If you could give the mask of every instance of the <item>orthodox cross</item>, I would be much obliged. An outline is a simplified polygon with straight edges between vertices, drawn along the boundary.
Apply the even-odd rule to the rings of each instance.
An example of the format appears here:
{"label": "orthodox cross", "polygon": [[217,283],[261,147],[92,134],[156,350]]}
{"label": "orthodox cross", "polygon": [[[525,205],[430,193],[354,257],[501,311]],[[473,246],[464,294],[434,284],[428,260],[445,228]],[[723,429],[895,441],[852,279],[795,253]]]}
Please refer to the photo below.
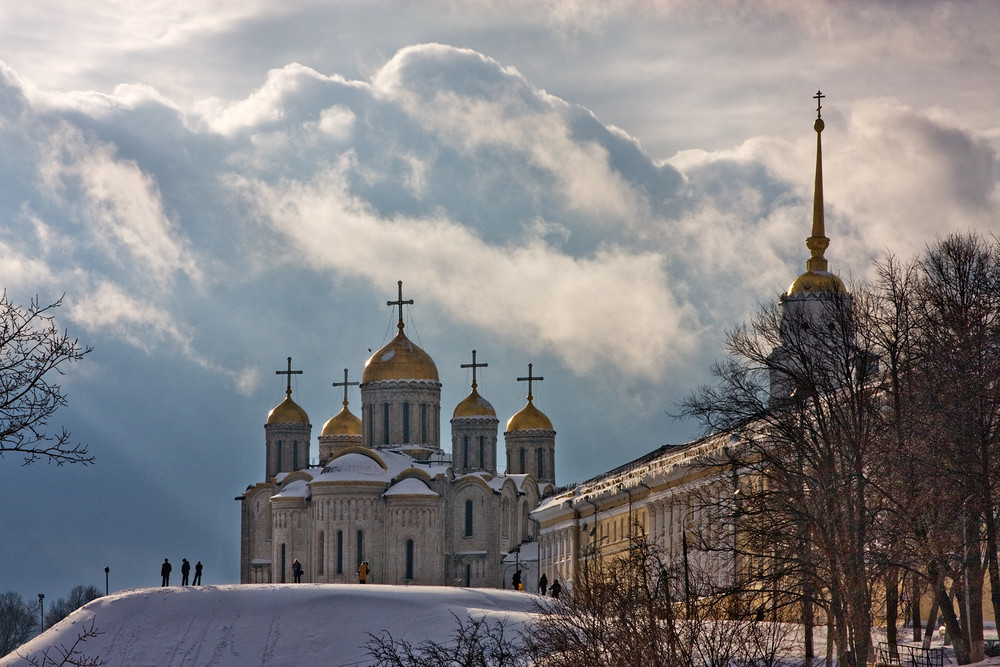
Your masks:
{"label": "orthodox cross", "polygon": [[398,301],[387,301],[387,305],[392,306],[399,306],[399,315],[398,328],[401,332],[404,327],[403,318],[403,305],[411,305],[415,302],[412,299],[404,301],[402,297],[402,282],[401,279],[398,283]]}
{"label": "orthodox cross", "polygon": [[477,386],[476,375],[476,369],[480,367],[484,368],[489,366],[487,363],[476,364],[476,350],[472,350],[472,364],[461,364],[460,367],[463,368],[472,368],[472,387],[474,390]]}
{"label": "orthodox cross", "polygon": [[812,98],[817,100],[817,118],[821,118],[821,100],[826,97],[819,90],[816,95]]}
{"label": "orthodox cross", "polygon": [[337,387],[344,386],[344,396],[343,405],[346,407],[348,404],[348,386],[355,386],[359,385],[359,382],[348,382],[348,370],[346,367],[344,370],[344,382],[340,383],[336,382],[331,386]]}
{"label": "orthodox cross", "polygon": [[287,371],[275,371],[276,374],[281,375],[287,375],[287,385],[286,394],[290,396],[291,394],[291,376],[295,374],[303,374],[303,370],[292,370],[291,365],[291,357],[287,357]]}
{"label": "orthodox cross", "polygon": [[541,381],[545,379],[540,376],[533,376],[532,373],[533,364],[529,363],[529,372],[527,377],[518,377],[516,381],[527,381],[529,390],[528,393],[528,401],[532,400],[532,381]]}

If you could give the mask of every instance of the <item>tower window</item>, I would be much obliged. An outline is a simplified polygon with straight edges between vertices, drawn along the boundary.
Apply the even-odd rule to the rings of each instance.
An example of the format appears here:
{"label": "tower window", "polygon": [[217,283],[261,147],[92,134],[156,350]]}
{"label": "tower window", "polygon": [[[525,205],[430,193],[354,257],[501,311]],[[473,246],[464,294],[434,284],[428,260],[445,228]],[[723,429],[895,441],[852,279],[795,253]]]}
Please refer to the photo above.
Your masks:
{"label": "tower window", "polygon": [[408,402],[404,402],[402,406],[402,418],[403,440],[404,443],[410,443],[410,405]]}
{"label": "tower window", "polygon": [[414,541],[410,539],[406,541],[405,554],[406,564],[405,571],[405,580],[414,580]]}
{"label": "tower window", "polygon": [[539,479],[544,476],[544,452],[542,448],[538,448],[536,452],[537,454],[537,474]]}
{"label": "tower window", "polygon": [[363,531],[358,529],[356,534],[357,540],[357,561],[356,566],[359,568],[364,559],[363,556]]}
{"label": "tower window", "polygon": [[463,470],[469,469],[469,438],[466,434],[463,438],[463,456],[461,464]]}
{"label": "tower window", "polygon": [[524,473],[526,468],[526,451],[523,447],[519,451],[519,459],[520,467],[517,473]]}
{"label": "tower window", "polygon": [[369,446],[374,446],[374,413],[373,415],[374,407],[370,404],[367,408],[368,416],[367,422],[368,430],[368,440]]}
{"label": "tower window", "polygon": [[390,411],[390,407],[388,403],[383,403],[383,444],[388,445],[390,441],[389,436]]}
{"label": "tower window", "polygon": [[292,450],[292,458],[293,462],[292,469],[294,471],[299,469],[298,462],[298,445],[297,441],[293,441]]}
{"label": "tower window", "polygon": [[472,500],[466,500],[465,505],[465,536],[470,538],[473,534],[473,516],[474,506]]}
{"label": "tower window", "polygon": [[421,404],[420,409],[420,418],[421,440],[422,443],[427,443],[428,439],[427,434],[427,404]]}
{"label": "tower window", "polygon": [[280,440],[278,440],[277,445],[277,451],[276,472],[282,472],[283,456],[282,458],[283,442]]}
{"label": "tower window", "polygon": [[485,450],[485,436],[479,436],[479,468],[485,468],[485,460],[484,456]]}
{"label": "tower window", "polygon": [[317,545],[317,573],[321,575],[324,574],[325,546],[325,535],[324,531],[320,531],[318,536]]}

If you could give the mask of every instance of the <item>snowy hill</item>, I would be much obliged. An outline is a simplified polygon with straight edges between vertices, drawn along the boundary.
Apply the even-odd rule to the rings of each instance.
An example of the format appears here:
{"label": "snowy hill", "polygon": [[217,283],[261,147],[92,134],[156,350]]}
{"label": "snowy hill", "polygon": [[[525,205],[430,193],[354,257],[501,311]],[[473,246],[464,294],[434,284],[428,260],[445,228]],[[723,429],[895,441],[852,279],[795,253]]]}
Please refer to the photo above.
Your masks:
{"label": "snowy hill", "polygon": [[[41,663],[40,652],[48,647],[70,647],[91,620],[102,634],[79,645],[82,653],[105,660],[107,665],[154,666],[210,665],[217,666],[319,665],[342,666],[371,664],[364,647],[369,634],[387,630],[396,638],[416,643],[428,639],[446,641],[456,627],[452,612],[462,618],[487,616],[493,619],[506,618],[511,629],[519,629],[532,615],[534,596],[513,591],[462,588],[303,584],[299,585],[243,585],[134,589],[94,600],[0,661],[0,667],[28,664],[16,654],[36,657]],[[50,650],[50,657],[56,657],[58,650]]]}

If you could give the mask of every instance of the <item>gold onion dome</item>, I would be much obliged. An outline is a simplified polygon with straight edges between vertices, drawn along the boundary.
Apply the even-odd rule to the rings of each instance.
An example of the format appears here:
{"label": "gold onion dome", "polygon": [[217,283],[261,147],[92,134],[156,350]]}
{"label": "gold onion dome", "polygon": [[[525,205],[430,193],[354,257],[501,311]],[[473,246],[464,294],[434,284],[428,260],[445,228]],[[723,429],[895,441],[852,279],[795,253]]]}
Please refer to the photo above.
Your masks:
{"label": "gold onion dome", "polygon": [[277,406],[270,411],[266,424],[293,423],[298,423],[309,424],[309,419],[305,411],[291,399],[291,390],[287,390],[285,399]]}
{"label": "gold onion dome", "polygon": [[505,430],[509,432],[533,430],[554,430],[551,422],[548,417],[534,406],[530,396],[527,403],[519,412],[512,416],[508,422]]}
{"label": "gold onion dome", "polygon": [[327,421],[322,430],[321,435],[343,435],[360,436],[362,433],[362,420],[349,411],[346,400],[342,410],[336,415]]}
{"label": "gold onion dome", "polygon": [[496,417],[496,413],[493,407],[486,399],[479,395],[475,386],[473,386],[472,391],[464,400],[459,403],[454,412],[453,418],[476,417]]}
{"label": "gold onion dome", "polygon": [[401,328],[394,339],[373,354],[365,364],[361,383],[367,383],[386,380],[439,380],[437,368],[430,356],[407,338]]}

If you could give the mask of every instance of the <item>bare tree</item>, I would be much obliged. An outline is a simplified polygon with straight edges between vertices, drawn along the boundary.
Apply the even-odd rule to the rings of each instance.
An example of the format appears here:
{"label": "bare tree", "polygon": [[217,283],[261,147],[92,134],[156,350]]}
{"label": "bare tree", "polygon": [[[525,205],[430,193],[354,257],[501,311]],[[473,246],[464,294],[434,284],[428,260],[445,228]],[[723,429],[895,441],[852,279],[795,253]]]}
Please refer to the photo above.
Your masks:
{"label": "bare tree", "polygon": [[19,657],[34,667],[100,667],[107,662],[96,656],[90,656],[82,652],[81,645],[88,640],[99,636],[104,633],[96,629],[96,618],[90,621],[89,625],[82,626],[75,641],[69,646],[61,645],[57,647],[49,647],[43,650],[37,655],[24,656],[19,653]]}
{"label": "bare tree", "polygon": [[92,349],[84,346],[56,326],[52,312],[62,304],[62,298],[44,307],[36,296],[26,308],[13,303],[5,291],[0,296],[0,458],[6,453],[23,454],[25,465],[41,458],[59,465],[66,463],[90,464],[94,460],[85,445],[72,443],[68,432],[64,428],[54,434],[49,431],[49,422],[56,410],[67,403],[66,396],[54,377],[63,373],[64,365],[81,360]]}
{"label": "bare tree", "polygon": [[89,602],[102,596],[101,592],[95,585],[77,585],[72,589],[67,598],[60,598],[50,605],[45,614],[45,626],[50,627]]}
{"label": "bare tree", "polygon": [[456,626],[450,642],[439,642],[427,640],[416,645],[406,641],[394,639],[389,632],[384,631],[378,635],[370,634],[366,647],[369,655],[379,667],[527,667],[530,663],[528,649],[520,634],[510,632],[504,619],[491,621],[485,616],[463,619],[453,614]]}
{"label": "bare tree", "polygon": [[37,603],[26,603],[20,594],[10,591],[0,595],[0,656],[7,655],[30,638],[35,632],[38,626],[39,618],[39,611]]}

